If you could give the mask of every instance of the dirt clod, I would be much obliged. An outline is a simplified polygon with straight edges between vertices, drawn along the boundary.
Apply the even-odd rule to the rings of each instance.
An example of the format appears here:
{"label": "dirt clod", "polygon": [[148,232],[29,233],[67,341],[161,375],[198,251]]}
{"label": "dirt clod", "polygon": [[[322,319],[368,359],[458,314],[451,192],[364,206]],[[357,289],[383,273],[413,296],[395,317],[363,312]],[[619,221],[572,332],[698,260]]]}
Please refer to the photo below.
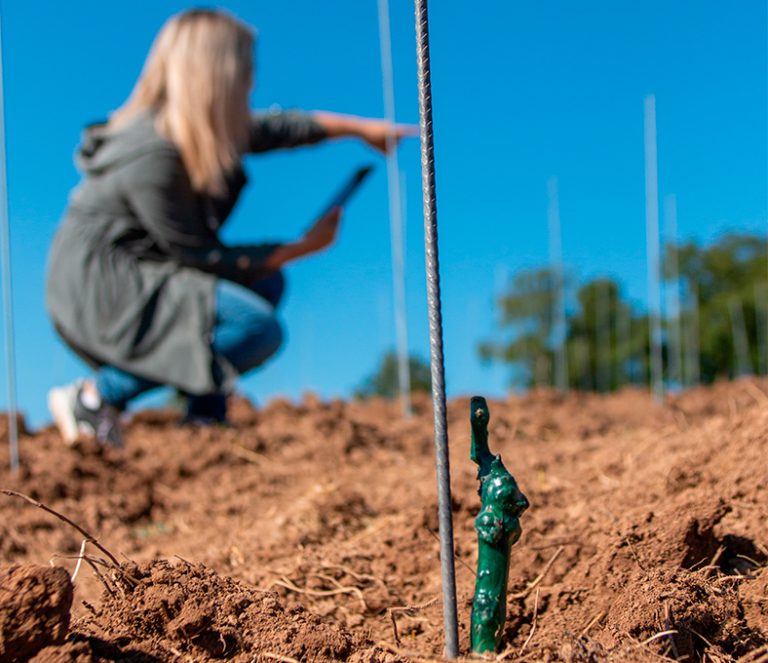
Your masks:
{"label": "dirt clod", "polygon": [[46,567],[29,564],[21,564],[8,567],[0,567],[0,661],[22,661],[32,657],[46,646],[62,642],[66,636],[70,622],[70,610],[73,598],[73,587],[69,575],[65,569],[58,567]]}

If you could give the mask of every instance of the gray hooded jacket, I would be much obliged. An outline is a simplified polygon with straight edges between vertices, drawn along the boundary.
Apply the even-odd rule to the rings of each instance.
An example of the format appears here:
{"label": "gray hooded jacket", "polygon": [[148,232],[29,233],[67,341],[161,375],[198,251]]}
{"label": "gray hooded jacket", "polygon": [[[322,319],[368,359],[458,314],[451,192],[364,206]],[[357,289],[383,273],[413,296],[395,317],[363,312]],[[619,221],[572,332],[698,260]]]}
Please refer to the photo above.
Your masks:
{"label": "gray hooded jacket", "polygon": [[[235,205],[247,178],[240,167],[228,177],[226,195],[219,198],[198,194],[193,189],[177,148],[157,134],[152,116],[146,115],[115,131],[97,125],[86,130],[76,163],[85,176],[74,191],[48,258],[47,305],[54,324],[66,342],[93,366],[112,365],[141,377],[173,386],[199,395],[220,389],[228,372],[221,359],[213,355],[210,344],[215,315],[215,283],[219,277],[248,285],[265,274],[264,261],[278,244],[227,246],[220,241],[217,233]],[[249,152],[258,152],[319,142],[326,136],[323,128],[308,115],[294,111],[254,115]]]}

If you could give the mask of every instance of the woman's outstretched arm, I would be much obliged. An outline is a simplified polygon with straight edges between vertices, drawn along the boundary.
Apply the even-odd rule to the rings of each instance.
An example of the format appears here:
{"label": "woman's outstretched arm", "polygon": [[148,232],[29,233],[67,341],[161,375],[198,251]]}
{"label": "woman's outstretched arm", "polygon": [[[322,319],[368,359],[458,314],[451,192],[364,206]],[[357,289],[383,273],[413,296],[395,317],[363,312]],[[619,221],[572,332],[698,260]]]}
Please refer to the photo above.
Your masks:
{"label": "woman's outstretched arm", "polygon": [[390,145],[394,147],[401,139],[418,133],[418,128],[410,125],[394,125],[386,120],[320,111],[309,112],[290,110],[253,114],[250,140],[248,152],[254,153],[313,144],[330,139],[355,138],[384,153]]}
{"label": "woman's outstretched arm", "polygon": [[386,152],[388,148],[396,146],[402,138],[418,134],[418,127],[410,125],[397,125],[383,119],[368,118],[351,115],[346,115],[317,110],[310,115],[325,132],[328,139],[350,137],[359,139],[381,152]]}

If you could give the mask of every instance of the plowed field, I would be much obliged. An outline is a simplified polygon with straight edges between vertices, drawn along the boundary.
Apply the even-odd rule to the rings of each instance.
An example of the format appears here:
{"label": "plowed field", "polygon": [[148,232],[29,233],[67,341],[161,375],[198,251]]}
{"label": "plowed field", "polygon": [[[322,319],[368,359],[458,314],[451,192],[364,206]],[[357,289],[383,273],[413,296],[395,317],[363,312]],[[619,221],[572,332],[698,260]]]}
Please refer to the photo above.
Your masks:
{"label": "plowed field", "polygon": [[[19,491],[58,511],[95,536],[119,564],[119,568],[92,542],[84,547],[94,561],[82,564],[70,585],[84,537],[80,531],[17,497],[0,495],[0,660],[69,661],[407,661],[440,658],[443,638],[432,419],[429,399],[417,399],[415,416],[402,420],[395,404],[382,401],[324,403],[309,395],[300,405],[276,400],[257,410],[241,399],[233,406],[233,428],[181,428],[173,411],[142,412],[127,427],[125,450],[102,449],[88,440],[66,448],[52,428],[21,436],[23,471],[12,476],[4,450],[0,462],[0,488]],[[747,380],[690,391],[660,406],[639,390],[608,396],[540,392],[491,403],[490,448],[501,455],[532,504],[521,520],[524,534],[512,553],[507,625],[498,660],[553,661],[768,661],[768,382]],[[479,509],[475,465],[469,461],[469,398],[451,401],[449,415],[461,646],[468,656],[469,604],[473,593],[476,546],[473,520]]]}

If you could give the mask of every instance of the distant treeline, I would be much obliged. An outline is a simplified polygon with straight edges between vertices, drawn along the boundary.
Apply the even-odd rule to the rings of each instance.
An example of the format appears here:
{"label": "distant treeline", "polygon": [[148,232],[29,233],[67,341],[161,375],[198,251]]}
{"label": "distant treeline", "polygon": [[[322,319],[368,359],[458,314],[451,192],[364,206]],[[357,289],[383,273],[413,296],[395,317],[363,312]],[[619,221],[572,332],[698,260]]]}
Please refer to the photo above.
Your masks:
{"label": "distant treeline", "polygon": [[[484,340],[477,348],[482,359],[509,365],[513,383],[523,387],[560,385],[583,390],[611,391],[628,384],[648,385],[650,377],[649,314],[627,298],[618,280],[601,277],[576,286],[572,275],[547,267],[517,273],[497,301],[498,338]],[[729,234],[708,247],[691,242],[665,246],[662,261],[664,303],[661,324],[664,379],[668,386],[686,386],[712,382],[715,378],[768,373],[768,247],[765,237],[748,234]],[[558,315],[561,291],[566,315]]]}

